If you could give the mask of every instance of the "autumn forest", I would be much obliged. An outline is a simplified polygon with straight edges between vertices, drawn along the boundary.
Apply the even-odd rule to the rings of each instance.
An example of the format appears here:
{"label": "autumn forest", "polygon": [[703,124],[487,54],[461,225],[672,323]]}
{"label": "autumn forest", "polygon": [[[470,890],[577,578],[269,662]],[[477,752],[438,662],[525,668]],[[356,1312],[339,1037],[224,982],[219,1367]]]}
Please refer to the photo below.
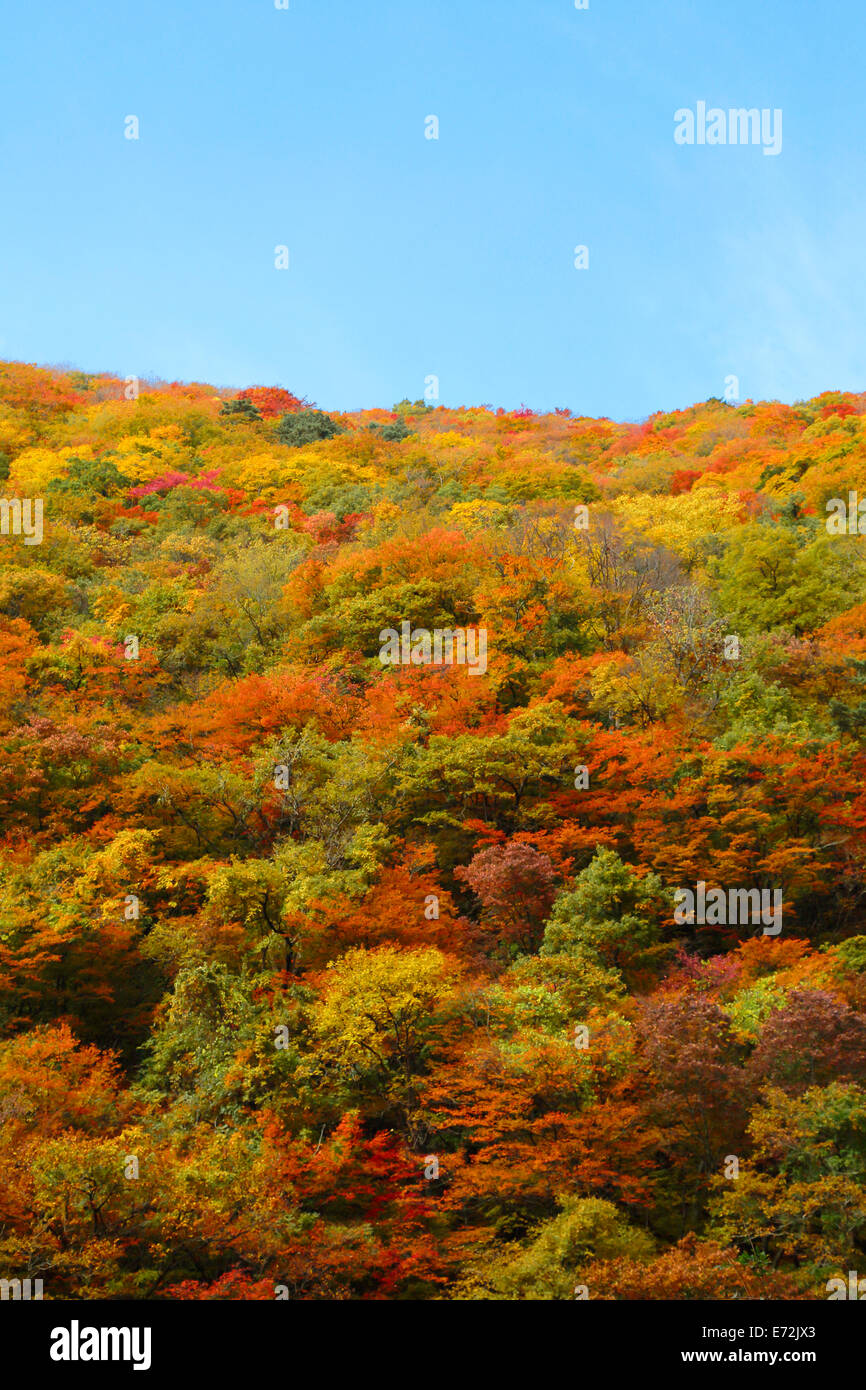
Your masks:
{"label": "autumn forest", "polygon": [[639,423],[404,400],[391,408],[332,414],[286,389],[150,381],[0,362],[0,1279],[40,1279],[50,1300],[826,1300],[833,1280],[866,1265],[866,587],[858,487],[866,494],[866,395],[830,392],[792,405],[714,399]]}

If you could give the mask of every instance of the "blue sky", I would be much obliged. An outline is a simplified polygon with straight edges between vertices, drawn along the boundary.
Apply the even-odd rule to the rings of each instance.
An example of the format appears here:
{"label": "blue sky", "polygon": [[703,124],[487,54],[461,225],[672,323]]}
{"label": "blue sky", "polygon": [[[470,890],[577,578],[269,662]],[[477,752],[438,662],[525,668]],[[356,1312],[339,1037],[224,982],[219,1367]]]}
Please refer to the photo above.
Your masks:
{"label": "blue sky", "polygon": [[[722,394],[728,375],[738,376],[741,397],[795,400],[828,389],[866,389],[866,278],[863,274],[866,8],[860,0],[595,0],[582,12],[569,0],[291,0],[287,11],[268,0],[89,0],[84,6],[52,1],[6,9],[0,109],[0,357],[234,386],[277,383],[335,410],[420,398],[428,375],[439,377],[441,403],[573,408],[577,413],[634,419]],[[677,146],[674,112],[698,103],[783,110],[783,149],[776,158],[753,146]],[[574,247],[589,246],[589,270],[574,269]],[[140,119],[140,140],[123,138],[127,115]],[[289,270],[273,267],[277,245],[289,246]],[[428,115],[439,117],[439,140],[424,139]]]}

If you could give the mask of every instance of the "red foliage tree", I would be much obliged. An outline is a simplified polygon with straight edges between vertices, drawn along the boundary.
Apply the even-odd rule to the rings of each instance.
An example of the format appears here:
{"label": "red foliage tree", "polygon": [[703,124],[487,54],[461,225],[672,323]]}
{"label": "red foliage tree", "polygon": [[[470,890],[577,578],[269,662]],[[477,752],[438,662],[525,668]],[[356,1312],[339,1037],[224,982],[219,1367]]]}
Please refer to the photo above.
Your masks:
{"label": "red foliage tree", "polygon": [[481,900],[484,917],[504,940],[513,942],[528,950],[535,950],[540,943],[543,927],[554,899],[556,871],[550,858],[524,843],[512,842],[505,845],[494,845],[476,854],[468,866],[455,870],[455,876],[466,883]]}
{"label": "red foliage tree", "polygon": [[236,399],[248,401],[257,408],[263,419],[272,418],[287,413],[294,413],[310,407],[311,402],[297,396],[283,388],[277,387],[251,386],[239,392]]}

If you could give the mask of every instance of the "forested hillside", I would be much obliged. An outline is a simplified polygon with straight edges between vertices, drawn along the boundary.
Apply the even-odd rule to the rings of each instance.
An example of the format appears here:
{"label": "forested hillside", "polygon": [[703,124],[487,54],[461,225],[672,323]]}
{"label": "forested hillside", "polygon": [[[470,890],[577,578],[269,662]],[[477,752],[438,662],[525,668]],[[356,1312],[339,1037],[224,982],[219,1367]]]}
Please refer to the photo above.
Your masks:
{"label": "forested hillside", "polygon": [[42,1278],[47,1299],[826,1299],[828,1281],[866,1259],[866,582],[856,494],[866,495],[866,396],[832,393],[798,404],[709,402],[637,423],[404,401],[393,408],[328,415],[287,390],[141,382],[0,362],[0,722],[0,1278]]}

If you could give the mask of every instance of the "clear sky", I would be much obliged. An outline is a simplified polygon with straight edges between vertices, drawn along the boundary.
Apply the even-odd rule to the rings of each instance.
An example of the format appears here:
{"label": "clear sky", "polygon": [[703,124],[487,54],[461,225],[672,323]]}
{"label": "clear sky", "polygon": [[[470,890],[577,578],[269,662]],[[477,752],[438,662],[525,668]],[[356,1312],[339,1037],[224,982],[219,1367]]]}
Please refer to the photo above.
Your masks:
{"label": "clear sky", "polygon": [[[726,376],[738,376],[741,397],[794,400],[829,389],[866,389],[866,6],[862,0],[592,0],[585,11],[564,0],[295,0],[283,11],[270,0],[42,0],[4,10],[0,126],[0,357],[234,386],[280,384],[331,409],[383,406],[423,395],[425,377],[439,376],[441,403],[555,407],[628,420],[724,394]],[[760,146],[676,144],[674,112],[706,106],[782,109],[783,151],[768,157]],[[589,247],[589,269],[574,269],[576,245]],[[289,247],[289,270],[274,268],[278,245]],[[129,114],[141,123],[137,142],[123,135]],[[429,115],[439,119],[439,140],[424,138]]]}

